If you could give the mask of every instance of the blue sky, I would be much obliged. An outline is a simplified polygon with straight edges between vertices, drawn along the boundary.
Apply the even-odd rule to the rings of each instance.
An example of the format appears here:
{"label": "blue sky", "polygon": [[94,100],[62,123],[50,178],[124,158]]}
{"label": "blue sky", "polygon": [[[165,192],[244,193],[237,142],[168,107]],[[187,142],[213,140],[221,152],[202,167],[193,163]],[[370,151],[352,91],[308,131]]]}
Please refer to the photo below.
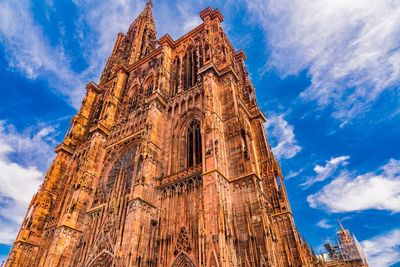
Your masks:
{"label": "blue sky", "polygon": [[[216,1],[196,0],[154,1],[154,10],[159,37],[168,32],[175,39],[200,23],[198,12],[208,6],[220,9],[225,17],[224,28],[237,49],[243,48],[249,58],[246,63],[256,89],[259,104],[269,119],[266,125],[269,140],[285,174],[288,192],[298,228],[317,252],[326,240],[335,238],[337,218],[358,237],[363,246],[372,266],[400,266],[400,22],[400,2],[387,0],[378,1],[356,0],[315,1],[285,0],[220,0]],[[97,1],[83,0],[62,1],[58,0],[35,1],[19,0],[0,0],[0,250],[0,261],[6,257],[30,199],[37,189],[53,157],[53,147],[62,140],[71,118],[80,104],[86,83],[92,80],[97,81],[107,56],[111,51],[118,32],[126,32],[130,23],[143,8],[144,1],[136,0]]]}

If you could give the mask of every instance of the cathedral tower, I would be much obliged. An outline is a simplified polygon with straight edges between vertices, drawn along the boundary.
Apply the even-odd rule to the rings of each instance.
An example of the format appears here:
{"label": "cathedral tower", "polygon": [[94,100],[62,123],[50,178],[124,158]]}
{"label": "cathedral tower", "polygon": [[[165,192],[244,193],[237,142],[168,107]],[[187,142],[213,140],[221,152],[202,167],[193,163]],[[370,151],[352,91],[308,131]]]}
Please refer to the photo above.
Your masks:
{"label": "cathedral tower", "polygon": [[79,112],[74,116],[64,140],[56,149],[57,154],[37,194],[33,197],[5,266],[155,266],[199,266],[313,266],[314,256],[297,232],[288,200],[280,168],[268,144],[264,127],[266,119],[257,104],[254,88],[245,67],[246,56],[243,51],[235,50],[221,27],[223,17],[220,11],[208,8],[199,13],[203,23],[176,41],[167,34],[156,41],[156,29],[152,13],[152,2],[148,1],[143,11],[131,25],[126,34],[119,34],[98,84],[91,82],[86,86],[86,94]]}

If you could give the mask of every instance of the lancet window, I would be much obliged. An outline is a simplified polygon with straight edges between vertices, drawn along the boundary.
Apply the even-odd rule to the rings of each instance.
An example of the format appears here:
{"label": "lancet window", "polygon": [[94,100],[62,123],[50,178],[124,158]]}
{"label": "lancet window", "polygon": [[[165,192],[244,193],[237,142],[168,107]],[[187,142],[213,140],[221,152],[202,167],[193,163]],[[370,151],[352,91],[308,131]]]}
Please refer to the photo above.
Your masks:
{"label": "lancet window", "polygon": [[147,90],[147,95],[150,96],[153,94],[153,86],[152,82],[148,85]]}
{"label": "lancet window", "polygon": [[179,57],[177,57],[174,62],[174,71],[173,76],[171,81],[172,96],[176,95],[178,93],[179,83],[179,75],[181,66],[181,62]]}
{"label": "lancet window", "polygon": [[187,167],[191,167],[201,163],[202,161],[202,150],[201,141],[200,122],[197,120],[193,120],[190,124],[187,130]]}
{"label": "lancet window", "polygon": [[200,45],[199,50],[199,66],[201,69],[204,65],[204,50],[202,45]]}
{"label": "lancet window", "polygon": [[111,191],[111,188],[115,185],[117,180],[119,179],[123,179],[125,186],[126,190],[130,190],[131,182],[133,177],[134,169],[134,161],[136,153],[136,146],[133,146],[126,151],[114,164],[109,174],[106,185],[107,185],[107,192]]}
{"label": "lancet window", "polygon": [[142,169],[143,162],[143,158],[141,155],[140,157],[137,164],[137,168],[136,172],[135,183],[139,183],[140,182],[139,180],[141,179]]}
{"label": "lancet window", "polygon": [[175,95],[181,90],[185,91],[196,85],[198,81],[198,76],[199,68],[204,67],[204,61],[210,60],[210,49],[209,45],[204,46],[201,45],[197,46],[190,46],[187,50],[183,57],[176,57],[173,63],[173,70],[171,78],[171,96]]}
{"label": "lancet window", "polygon": [[211,50],[209,45],[207,44],[205,47],[205,62],[209,62],[207,61],[211,60]]}
{"label": "lancet window", "polygon": [[143,87],[145,95],[149,96],[153,94],[154,88],[154,83],[152,78],[150,78],[145,84]]}
{"label": "lancet window", "polygon": [[249,159],[249,154],[247,142],[246,137],[246,133],[244,129],[241,129],[241,135],[242,143],[242,147],[244,155],[244,157],[246,160]]}
{"label": "lancet window", "polygon": [[129,112],[130,113],[134,112],[137,110],[139,103],[139,96],[140,92],[139,87],[138,85],[135,85],[128,91],[127,96],[127,105]]}
{"label": "lancet window", "polygon": [[197,52],[195,48],[194,47],[190,47],[187,51],[183,59],[183,76],[182,74],[183,87],[184,91],[189,89],[197,84],[198,66],[198,61]]}
{"label": "lancet window", "polygon": [[94,122],[97,122],[100,118],[103,107],[104,100],[102,99],[104,98],[100,98],[97,103],[96,107],[95,108],[94,118]]}
{"label": "lancet window", "polygon": [[133,96],[130,101],[129,106],[129,111],[132,112],[136,111],[137,107],[137,96]]}

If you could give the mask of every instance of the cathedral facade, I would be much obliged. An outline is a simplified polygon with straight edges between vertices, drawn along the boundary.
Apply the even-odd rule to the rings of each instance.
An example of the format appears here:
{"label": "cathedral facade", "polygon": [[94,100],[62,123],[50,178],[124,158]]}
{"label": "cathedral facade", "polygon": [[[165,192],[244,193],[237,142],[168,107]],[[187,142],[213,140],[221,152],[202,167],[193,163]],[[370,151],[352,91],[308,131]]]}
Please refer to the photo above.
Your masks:
{"label": "cathedral facade", "polygon": [[91,266],[181,267],[220,266],[314,266],[316,258],[297,231],[286,192],[281,170],[268,144],[264,126],[266,119],[257,104],[254,88],[245,67],[246,56],[243,51],[235,50],[221,27],[223,17],[220,11],[208,8],[199,13],[203,23],[177,40],[166,35],[157,40],[152,11],[152,1],[148,1],[142,13],[134,20],[126,34],[120,33],[98,83],[90,82],[86,87],[86,94],[79,112],[74,116],[64,140],[56,149],[57,154],[39,190],[32,200],[5,266]]}

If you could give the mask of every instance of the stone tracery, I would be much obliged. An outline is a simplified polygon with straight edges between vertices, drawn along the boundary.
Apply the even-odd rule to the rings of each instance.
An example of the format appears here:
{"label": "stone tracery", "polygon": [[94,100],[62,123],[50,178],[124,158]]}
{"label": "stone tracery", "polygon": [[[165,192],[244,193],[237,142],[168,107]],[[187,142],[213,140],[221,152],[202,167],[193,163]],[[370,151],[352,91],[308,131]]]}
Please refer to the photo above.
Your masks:
{"label": "stone tracery", "polygon": [[168,35],[155,42],[155,24],[151,13],[152,2],[148,1],[142,14],[134,21],[126,34],[120,33],[98,84],[90,83],[80,111],[73,119],[65,140],[57,149],[57,156],[47,175],[40,192],[35,196],[6,266],[150,266],[198,267],[221,266],[312,266],[309,252],[297,233],[282,179],[278,187],[276,177],[283,177],[266,139],[263,125],[265,118],[255,102],[254,90],[244,64],[245,53],[235,51],[221,27],[222,15],[219,11],[208,8],[199,13],[203,23],[175,42]]}
{"label": "stone tracery", "polygon": [[195,267],[195,266],[188,256],[184,253],[180,253],[176,258],[172,266],[173,267]]}

